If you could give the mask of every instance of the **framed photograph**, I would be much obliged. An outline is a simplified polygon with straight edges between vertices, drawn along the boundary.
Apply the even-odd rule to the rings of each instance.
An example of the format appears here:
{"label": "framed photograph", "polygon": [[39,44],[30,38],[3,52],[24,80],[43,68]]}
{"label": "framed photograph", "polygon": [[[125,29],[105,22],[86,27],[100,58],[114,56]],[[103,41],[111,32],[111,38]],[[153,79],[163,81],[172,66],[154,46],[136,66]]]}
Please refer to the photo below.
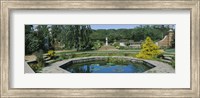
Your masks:
{"label": "framed photograph", "polygon": [[110,0],[106,1],[98,0],[77,0],[73,1],[69,0],[49,0],[45,1],[31,0],[23,0],[3,1],[1,3],[1,67],[0,65],[1,72],[1,97],[53,97],[192,97],[196,98],[200,97],[200,81],[199,74],[200,66],[199,36],[200,11],[199,0],[176,0],[172,1],[164,0],[144,0],[140,1],[132,0],[127,0],[123,1],[117,0]]}

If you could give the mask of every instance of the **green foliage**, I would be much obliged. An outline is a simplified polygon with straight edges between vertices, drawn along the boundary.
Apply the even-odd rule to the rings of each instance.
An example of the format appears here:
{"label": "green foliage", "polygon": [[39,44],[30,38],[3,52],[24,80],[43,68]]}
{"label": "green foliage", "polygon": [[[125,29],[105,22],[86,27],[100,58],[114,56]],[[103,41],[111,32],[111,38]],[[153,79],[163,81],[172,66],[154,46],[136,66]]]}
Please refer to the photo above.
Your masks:
{"label": "green foliage", "polygon": [[49,50],[47,54],[47,56],[51,58],[52,60],[55,56],[55,51],[53,50]]}
{"label": "green foliage", "polygon": [[131,54],[127,53],[124,53],[124,56],[129,56]]}
{"label": "green foliage", "polygon": [[36,34],[33,29],[33,26],[31,25],[25,25],[25,54],[30,54],[38,50],[39,50],[40,46],[40,44],[39,46],[40,42],[36,36]]}
{"label": "green foliage", "polygon": [[142,49],[140,50],[139,54],[136,55],[136,57],[145,59],[149,59],[156,58],[160,53],[161,55],[161,51],[160,51],[158,46],[154,44],[150,37],[147,37],[145,41],[142,45]]}
{"label": "green foliage", "polygon": [[108,57],[106,60],[106,62],[111,63],[123,64],[129,62],[128,60],[122,58],[118,58]]}
{"label": "green foliage", "polygon": [[39,72],[45,65],[45,61],[43,57],[43,51],[41,50],[38,51],[40,52],[36,52],[35,56],[36,54],[36,58],[37,64],[33,64],[31,67],[35,72]]}
{"label": "green foliage", "polygon": [[59,61],[72,58],[72,56],[75,56],[72,54],[67,54],[66,56],[66,53],[61,53],[59,56],[59,58],[55,59]]}
{"label": "green foliage", "polygon": [[174,49],[170,48],[170,49],[167,48],[163,50],[166,52],[171,53],[175,53],[175,49],[173,48]]}
{"label": "green foliage", "polygon": [[59,56],[63,59],[67,59],[67,57],[65,53],[63,53]]}
{"label": "green foliage", "polygon": [[127,47],[125,46],[119,46],[118,50],[119,49],[123,50]]}
{"label": "green foliage", "polygon": [[74,58],[78,56],[75,54],[71,54],[71,58]]}
{"label": "green foliage", "polygon": [[49,34],[49,27],[46,25],[40,25],[36,26],[37,31],[33,29],[33,25],[25,25],[25,53],[28,54],[32,54],[34,52],[39,50],[40,49],[47,51],[49,48],[48,44],[45,44],[45,37],[48,41],[49,36],[48,38]]}
{"label": "green foliage", "polygon": [[93,32],[90,36],[92,40],[96,40],[105,41],[105,38],[108,37],[109,39],[109,43],[112,43],[116,41],[114,40],[118,41],[122,39],[126,39],[130,40],[139,41],[143,40],[148,36],[152,38],[154,40],[160,40],[166,35],[167,35],[168,32],[170,28],[169,29],[169,25],[140,25],[135,28],[131,29],[103,29],[93,30]]}
{"label": "green foliage", "polygon": [[51,27],[51,31],[50,42],[53,48],[56,49],[59,47],[56,47],[56,45],[58,42],[62,42],[60,43],[65,44],[64,40],[66,39],[63,37],[66,37],[66,32],[62,32],[64,27],[61,25],[52,25]]}
{"label": "green foliage", "polygon": [[50,28],[48,25],[39,25],[35,28],[37,28],[36,35],[37,33],[37,37],[40,43],[39,42],[40,48],[40,49],[44,50],[46,53],[49,49],[50,45],[49,41],[50,35],[49,27]]}
{"label": "green foliage", "polygon": [[[84,53],[79,52],[73,53],[68,53],[62,52],[64,53],[55,54],[59,56],[57,59],[53,59],[56,60],[53,62],[60,61],[66,59],[76,58],[83,57],[98,56],[122,56],[135,57],[136,53],[132,53],[120,52],[106,52],[100,53],[102,52],[89,53],[85,52],[87,53],[82,52]],[[51,63],[53,63],[52,61]]]}
{"label": "green foliage", "polygon": [[173,56],[172,59],[175,60],[175,56]]}
{"label": "green foliage", "polygon": [[57,50],[62,49],[70,49],[74,48],[74,44],[76,44],[72,41],[74,41],[74,38],[72,37],[76,36],[73,34],[75,34],[73,30],[71,25],[52,25],[51,28],[51,38],[50,42],[51,42],[53,48]]}
{"label": "green foliage", "polygon": [[40,72],[42,69],[41,65],[37,64],[30,64],[30,66],[33,70],[35,72]]}
{"label": "green foliage", "polygon": [[161,53],[162,54],[158,54],[157,57],[158,58],[163,59],[164,57],[165,56]]}
{"label": "green foliage", "polygon": [[69,30],[67,34],[67,45],[71,48],[75,47],[74,48],[78,50],[76,51],[80,51],[88,49],[88,47],[92,46],[90,45],[91,43],[89,35],[93,32],[92,31],[90,25],[70,25],[69,28]]}
{"label": "green foliage", "polygon": [[[96,43],[95,41],[99,40],[101,42],[105,42],[105,38],[108,37],[108,42],[111,43],[115,43],[115,47],[119,49],[119,43],[116,42],[118,42],[122,39],[138,41],[144,40],[147,36],[149,36],[154,40],[159,40],[163,38],[167,33],[169,29],[169,25],[143,25],[130,29],[106,29],[92,30],[90,26],[91,25],[25,25],[25,53],[27,54],[31,54],[40,49],[44,50],[44,52],[48,52],[48,50],[56,49],[75,49],[78,51],[83,51],[88,50],[95,49],[99,48],[99,44],[98,42]],[[172,43],[172,47],[174,47],[175,42],[175,38]],[[129,43],[126,44],[129,45]],[[93,44],[94,41],[94,45]]]}
{"label": "green foliage", "polygon": [[93,45],[92,49],[94,50],[98,50],[102,45],[100,41],[98,39],[97,41],[93,43]]}
{"label": "green foliage", "polygon": [[[68,57],[71,58],[82,57],[95,56],[127,56],[134,57],[135,55],[135,53],[127,53],[113,52],[105,53],[107,52],[103,53],[76,53],[78,54],[74,53],[68,54],[65,55],[67,59]],[[60,57],[62,55],[61,53]]]}
{"label": "green foliage", "polygon": [[120,44],[119,42],[114,42],[113,45],[114,46],[117,48],[121,45]]}
{"label": "green foliage", "polygon": [[25,37],[25,52],[26,54],[30,54],[40,49],[40,42],[36,36],[32,33],[28,34],[26,34]]}
{"label": "green foliage", "polygon": [[172,66],[175,70],[175,61],[174,59],[171,63]]}
{"label": "green foliage", "polygon": [[144,26],[140,26],[134,29],[132,37],[134,41],[139,41],[144,40],[148,35],[150,37],[154,40],[161,40],[165,34],[163,34],[167,32],[167,30],[161,30],[161,28],[156,28],[153,26],[146,25]]}

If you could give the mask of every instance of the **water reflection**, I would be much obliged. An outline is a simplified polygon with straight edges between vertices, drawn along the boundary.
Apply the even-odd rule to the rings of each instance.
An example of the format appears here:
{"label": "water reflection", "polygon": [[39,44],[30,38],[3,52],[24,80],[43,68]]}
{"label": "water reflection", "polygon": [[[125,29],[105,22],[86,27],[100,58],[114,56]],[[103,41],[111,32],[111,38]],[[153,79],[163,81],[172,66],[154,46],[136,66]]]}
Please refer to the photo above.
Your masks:
{"label": "water reflection", "polygon": [[74,64],[72,63],[68,65],[64,65],[60,67],[62,68],[73,73],[141,73],[147,70],[153,68],[149,66],[148,66],[143,63],[135,62],[136,63],[129,62],[122,64],[107,63],[106,61],[94,61],[90,62],[87,62]]}

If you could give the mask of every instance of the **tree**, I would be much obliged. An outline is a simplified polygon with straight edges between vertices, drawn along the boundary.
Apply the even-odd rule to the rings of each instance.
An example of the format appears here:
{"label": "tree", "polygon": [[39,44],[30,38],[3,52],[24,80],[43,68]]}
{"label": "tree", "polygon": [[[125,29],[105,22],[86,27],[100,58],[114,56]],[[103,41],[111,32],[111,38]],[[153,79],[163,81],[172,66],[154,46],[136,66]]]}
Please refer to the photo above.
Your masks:
{"label": "tree", "polygon": [[47,25],[39,25],[36,27],[37,31],[37,36],[39,43],[40,47],[39,45],[40,49],[41,49],[45,51],[46,53],[49,49],[49,44],[50,46],[49,41],[50,37],[49,34],[50,36],[49,26]]}
{"label": "tree", "polygon": [[36,32],[34,32],[33,25],[25,25],[25,54],[30,54],[38,50],[39,50],[39,45],[40,47],[39,43],[40,44],[38,39],[36,35]]}
{"label": "tree", "polygon": [[93,30],[93,33],[91,35],[91,39],[94,41],[98,40],[103,41],[104,41],[107,36],[109,39],[109,43],[113,43],[114,41],[115,40],[120,41],[118,40],[124,39],[137,41],[146,40],[144,39],[148,36],[152,38],[150,39],[157,41],[157,40],[161,40],[164,36],[168,34],[169,29],[169,25],[142,25],[128,29],[103,29]]}
{"label": "tree", "polygon": [[91,46],[90,43],[91,45],[90,41],[91,43],[90,37],[89,37],[92,32],[91,27],[88,25],[70,25],[69,27],[69,31],[67,33],[67,44],[70,48],[74,48],[78,50],[77,51],[85,50],[88,49],[89,46]]}
{"label": "tree", "polygon": [[[58,49],[62,48],[61,49],[65,48],[69,48],[67,46],[67,41],[66,43],[67,37],[67,32],[69,31],[68,28],[69,30],[69,25],[52,25],[51,28],[51,34],[50,39],[51,45],[53,49],[60,48]],[[60,44],[61,45],[65,47],[56,47],[56,46],[59,42]]]}
{"label": "tree", "polygon": [[53,48],[55,49],[55,46],[58,40],[58,38],[60,35],[60,33],[62,30],[60,25],[52,25],[51,27],[51,31],[50,42]]}
{"label": "tree", "polygon": [[161,51],[160,51],[158,46],[155,44],[153,42],[150,37],[147,37],[142,45],[142,49],[140,50],[139,54],[136,55],[136,57],[146,59],[151,59],[157,57],[157,55],[161,54]]}

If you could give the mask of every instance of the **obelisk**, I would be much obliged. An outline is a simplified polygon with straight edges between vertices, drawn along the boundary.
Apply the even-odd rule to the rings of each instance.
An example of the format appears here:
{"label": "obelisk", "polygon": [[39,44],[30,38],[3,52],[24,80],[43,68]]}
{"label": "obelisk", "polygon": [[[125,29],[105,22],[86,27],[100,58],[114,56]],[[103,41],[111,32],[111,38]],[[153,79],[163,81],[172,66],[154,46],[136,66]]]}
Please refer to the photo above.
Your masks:
{"label": "obelisk", "polygon": [[108,46],[108,38],[106,36],[106,46]]}

